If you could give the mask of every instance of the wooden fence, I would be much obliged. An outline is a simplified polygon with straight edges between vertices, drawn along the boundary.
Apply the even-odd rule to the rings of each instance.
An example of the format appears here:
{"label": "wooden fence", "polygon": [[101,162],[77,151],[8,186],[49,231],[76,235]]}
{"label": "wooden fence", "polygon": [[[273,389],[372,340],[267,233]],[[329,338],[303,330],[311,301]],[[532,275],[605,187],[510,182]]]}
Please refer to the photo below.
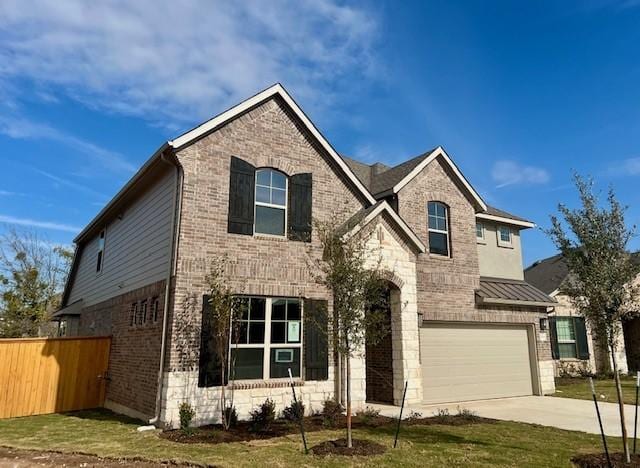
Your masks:
{"label": "wooden fence", "polygon": [[79,338],[52,338],[0,339],[0,419],[14,417],[76,410],[100,407],[104,404],[105,392],[105,378],[108,367],[111,337],[81,337]]}

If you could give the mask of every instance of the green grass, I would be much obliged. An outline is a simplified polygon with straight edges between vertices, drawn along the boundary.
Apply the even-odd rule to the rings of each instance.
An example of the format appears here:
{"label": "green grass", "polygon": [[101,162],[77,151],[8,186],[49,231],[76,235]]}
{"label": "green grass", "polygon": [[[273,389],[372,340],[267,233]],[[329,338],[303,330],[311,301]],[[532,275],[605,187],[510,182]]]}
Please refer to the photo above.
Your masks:
{"label": "green grass", "polygon": [[[592,400],[592,395],[588,378],[556,378],[556,392],[553,396],[559,397]],[[599,401],[617,403],[617,397],[614,380],[612,379],[594,379],[594,383],[597,397]],[[625,404],[635,404],[635,378],[629,377],[621,377],[621,384]]]}
{"label": "green grass", "polygon": [[[173,460],[238,468],[248,466],[325,466],[329,467],[352,466],[452,466],[503,467],[524,466],[571,467],[570,459],[574,454],[600,451],[600,436],[537,426],[508,422],[462,426],[449,426],[439,425],[403,427],[398,449],[392,449],[393,428],[357,430],[354,437],[373,439],[390,448],[384,455],[367,458],[330,457],[325,459],[303,454],[300,437],[294,435],[273,439],[250,442],[212,445],[196,444],[180,444],[159,438],[157,432],[136,432],[138,422],[103,411],[89,411],[80,413],[63,415],[57,414],[0,420],[0,445],[28,449],[78,452],[108,457],[140,457],[155,461]],[[343,435],[343,431],[322,431],[308,434],[310,446]],[[620,439],[610,438],[611,450],[620,449]]]}

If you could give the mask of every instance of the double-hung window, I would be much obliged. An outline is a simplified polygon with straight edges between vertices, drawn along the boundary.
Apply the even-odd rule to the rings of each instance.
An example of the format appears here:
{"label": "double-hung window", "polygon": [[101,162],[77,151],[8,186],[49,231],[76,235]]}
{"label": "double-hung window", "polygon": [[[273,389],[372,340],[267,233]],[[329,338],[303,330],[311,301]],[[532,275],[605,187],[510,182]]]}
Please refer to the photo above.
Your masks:
{"label": "double-hung window", "polygon": [[448,217],[449,219],[448,207],[444,204],[440,202],[428,202],[428,225],[429,249],[430,253],[445,256],[449,256],[449,228]]}
{"label": "double-hung window", "polygon": [[301,300],[289,298],[244,297],[242,301],[241,314],[232,326],[230,378],[237,380],[259,379],[263,380],[288,377],[288,368],[294,377],[301,377],[302,317]]}
{"label": "double-hung window", "polygon": [[485,239],[485,232],[483,223],[479,222],[476,222],[476,238],[478,242],[483,243],[484,243]]}
{"label": "double-hung window", "polygon": [[566,359],[577,358],[577,354],[576,335],[573,317],[556,317],[556,329],[558,344],[558,353],[560,359]]}
{"label": "double-hung window", "polygon": [[498,245],[504,247],[512,247],[512,233],[511,229],[507,226],[502,225],[498,227],[497,231],[498,241]]}
{"label": "double-hung window", "polygon": [[287,197],[288,181],[286,176],[282,173],[273,169],[266,168],[256,170],[254,233],[280,236],[284,236],[286,231],[287,207]]}

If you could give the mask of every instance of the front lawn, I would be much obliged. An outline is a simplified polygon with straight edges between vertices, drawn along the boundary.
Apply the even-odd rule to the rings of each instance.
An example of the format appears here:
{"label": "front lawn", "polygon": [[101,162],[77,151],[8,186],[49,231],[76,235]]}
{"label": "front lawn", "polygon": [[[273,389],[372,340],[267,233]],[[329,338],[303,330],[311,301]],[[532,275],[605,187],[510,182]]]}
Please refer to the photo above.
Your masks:
{"label": "front lawn", "polygon": [[[556,393],[552,395],[558,397],[592,400],[592,395],[588,378],[556,378]],[[617,403],[617,397],[614,380],[612,379],[594,379],[594,384],[597,396],[599,401]],[[635,404],[635,378],[631,377],[621,377],[621,383],[625,404]]]}
{"label": "front lawn", "polygon": [[[171,460],[236,468],[246,466],[392,466],[554,466],[571,467],[570,459],[574,454],[598,451],[600,446],[600,436],[511,422],[482,423],[457,426],[444,425],[408,426],[403,428],[398,449],[391,449],[394,429],[389,427],[357,429],[354,437],[375,441],[389,448],[387,452],[379,456],[349,458],[334,456],[323,458],[303,454],[299,435],[291,435],[270,439],[212,445],[202,444],[182,444],[160,438],[157,431],[136,433],[138,422],[104,411],[86,411],[64,415],[57,414],[0,420],[0,445],[27,449],[78,452],[116,458],[142,458],[155,461]],[[323,430],[307,434],[310,446],[335,438],[343,437],[343,431]],[[611,438],[610,447],[617,450],[620,446],[620,439]]]}

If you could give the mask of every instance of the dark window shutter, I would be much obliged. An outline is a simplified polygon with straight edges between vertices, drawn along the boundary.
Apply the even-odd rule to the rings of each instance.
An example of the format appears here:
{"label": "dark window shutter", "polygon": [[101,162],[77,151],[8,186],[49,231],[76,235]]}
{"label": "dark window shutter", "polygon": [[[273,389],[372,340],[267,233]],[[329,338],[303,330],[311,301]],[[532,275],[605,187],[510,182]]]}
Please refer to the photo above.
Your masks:
{"label": "dark window shutter", "polygon": [[588,360],[590,356],[589,351],[587,337],[586,326],[584,317],[573,317],[574,327],[576,339],[578,359],[584,360]]}
{"label": "dark window shutter", "polygon": [[[205,387],[227,385],[227,375],[222,375],[221,363],[218,359],[216,353],[216,337],[212,325],[213,318],[209,301],[210,296],[204,294],[203,299],[203,306],[199,365],[199,372],[198,387]],[[226,337],[227,343],[225,349],[228,349],[228,337]]]}
{"label": "dark window shutter", "polygon": [[235,157],[231,157],[229,195],[228,232],[233,233],[247,235],[253,235],[254,211],[255,181],[255,167],[247,162]]}
{"label": "dark window shutter", "polygon": [[309,381],[328,380],[328,302],[325,300],[320,300],[306,299],[304,303],[305,325],[304,330],[304,354],[305,380]]}
{"label": "dark window shutter", "polygon": [[549,328],[551,345],[552,357],[554,359],[559,359],[559,354],[557,334],[556,323],[556,317],[549,317]]}
{"label": "dark window shutter", "polygon": [[289,178],[288,239],[293,240],[311,242],[312,218],[312,173],[303,173],[294,175]]}

